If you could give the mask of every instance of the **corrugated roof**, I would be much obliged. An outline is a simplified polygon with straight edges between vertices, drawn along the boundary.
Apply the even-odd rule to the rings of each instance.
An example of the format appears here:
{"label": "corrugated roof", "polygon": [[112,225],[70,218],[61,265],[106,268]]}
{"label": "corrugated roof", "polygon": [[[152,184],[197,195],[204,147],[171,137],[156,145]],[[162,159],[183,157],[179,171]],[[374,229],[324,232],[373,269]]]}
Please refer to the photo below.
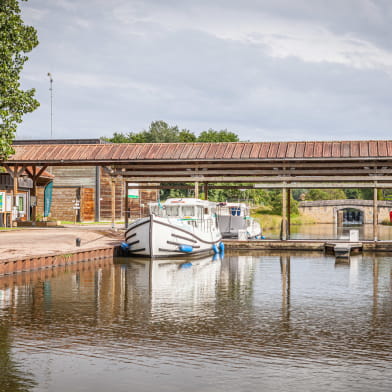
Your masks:
{"label": "corrugated roof", "polygon": [[392,141],[381,140],[377,141],[328,141],[270,142],[204,143],[166,143],[144,144],[113,144],[89,145],[77,144],[73,145],[63,144],[41,145],[14,145],[15,154],[6,161],[11,164],[16,162],[21,163],[70,163],[97,162],[114,163],[130,161],[177,161],[181,160],[188,161],[217,160],[221,161],[258,160],[308,160],[392,158]]}

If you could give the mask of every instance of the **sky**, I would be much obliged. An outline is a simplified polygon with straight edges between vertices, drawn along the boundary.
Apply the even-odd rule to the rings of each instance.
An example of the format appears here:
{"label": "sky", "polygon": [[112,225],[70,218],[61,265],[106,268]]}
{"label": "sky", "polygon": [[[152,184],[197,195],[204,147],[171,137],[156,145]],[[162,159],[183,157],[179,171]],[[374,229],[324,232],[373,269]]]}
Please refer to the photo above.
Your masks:
{"label": "sky", "polygon": [[[392,0],[386,0],[75,0],[30,0],[21,4],[23,21],[37,29],[40,43],[30,54],[21,76],[22,88],[36,88],[36,96],[41,105],[35,112],[26,115],[17,132],[17,138],[95,138],[112,135],[116,132],[138,132],[149,128],[152,121],[160,120],[198,134],[211,128],[217,130],[225,129],[237,133],[243,141],[392,139]],[[50,126],[50,86],[48,72],[53,76],[53,133]]]}

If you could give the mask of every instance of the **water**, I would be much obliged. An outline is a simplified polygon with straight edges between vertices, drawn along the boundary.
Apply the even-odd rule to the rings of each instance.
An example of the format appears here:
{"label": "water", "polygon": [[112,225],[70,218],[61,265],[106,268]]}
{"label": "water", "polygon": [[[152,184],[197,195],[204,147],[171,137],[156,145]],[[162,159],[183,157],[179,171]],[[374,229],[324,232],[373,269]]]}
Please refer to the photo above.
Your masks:
{"label": "water", "polygon": [[[348,239],[350,230],[359,230],[359,241],[373,240],[373,225],[368,224],[360,225],[346,225],[339,227],[333,224],[311,224],[309,225],[291,225],[290,230],[291,231],[290,238],[299,240],[306,239],[319,240],[317,239],[328,240],[334,240],[344,238]],[[392,226],[382,225],[378,225],[378,240],[383,241],[392,241]],[[264,230],[263,233],[267,239],[280,239],[280,230],[276,228],[271,230]]]}
{"label": "water", "polygon": [[196,262],[162,263],[127,259],[83,264],[64,269],[0,278],[0,391],[225,391],[392,391],[392,298],[392,257],[367,255],[353,257],[350,263],[336,263],[334,258],[316,254],[282,254],[254,253],[246,255],[226,255],[223,260],[208,258]]}

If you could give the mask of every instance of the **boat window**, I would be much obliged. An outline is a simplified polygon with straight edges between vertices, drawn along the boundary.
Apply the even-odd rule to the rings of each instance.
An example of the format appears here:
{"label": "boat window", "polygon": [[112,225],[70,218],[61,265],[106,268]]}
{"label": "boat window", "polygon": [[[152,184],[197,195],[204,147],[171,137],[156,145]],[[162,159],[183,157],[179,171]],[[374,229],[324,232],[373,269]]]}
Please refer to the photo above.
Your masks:
{"label": "boat window", "polygon": [[230,211],[232,216],[240,216],[241,212],[241,208],[239,207],[230,207]]}
{"label": "boat window", "polygon": [[179,206],[166,206],[166,215],[169,216],[179,216]]}
{"label": "boat window", "polygon": [[210,214],[209,213],[208,207],[205,207],[204,210],[204,214],[206,215]]}
{"label": "boat window", "polygon": [[197,218],[203,218],[203,207],[201,206],[197,206],[196,208],[196,212]]}
{"label": "boat window", "polygon": [[182,206],[182,215],[185,216],[193,216],[195,215],[194,206]]}

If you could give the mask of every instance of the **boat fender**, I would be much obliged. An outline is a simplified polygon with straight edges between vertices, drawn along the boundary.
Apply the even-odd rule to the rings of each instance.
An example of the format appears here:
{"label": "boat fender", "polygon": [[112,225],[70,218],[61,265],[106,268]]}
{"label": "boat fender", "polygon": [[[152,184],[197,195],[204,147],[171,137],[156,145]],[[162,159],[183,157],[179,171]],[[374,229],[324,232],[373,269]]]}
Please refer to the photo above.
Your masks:
{"label": "boat fender", "polygon": [[188,262],[189,263],[184,263],[179,266],[181,267],[179,268],[184,269],[192,267],[192,263]]}
{"label": "boat fender", "polygon": [[225,249],[225,246],[223,242],[221,242],[220,241],[219,246],[220,253],[223,253]]}
{"label": "boat fender", "polygon": [[180,251],[189,253],[193,251],[193,246],[189,245],[180,245],[179,248]]}
{"label": "boat fender", "polygon": [[123,250],[125,251],[129,249],[129,244],[124,242],[122,242],[120,246],[122,250]]}
{"label": "boat fender", "polygon": [[219,253],[218,248],[216,244],[214,244],[212,245],[212,249],[216,255],[217,254]]}

